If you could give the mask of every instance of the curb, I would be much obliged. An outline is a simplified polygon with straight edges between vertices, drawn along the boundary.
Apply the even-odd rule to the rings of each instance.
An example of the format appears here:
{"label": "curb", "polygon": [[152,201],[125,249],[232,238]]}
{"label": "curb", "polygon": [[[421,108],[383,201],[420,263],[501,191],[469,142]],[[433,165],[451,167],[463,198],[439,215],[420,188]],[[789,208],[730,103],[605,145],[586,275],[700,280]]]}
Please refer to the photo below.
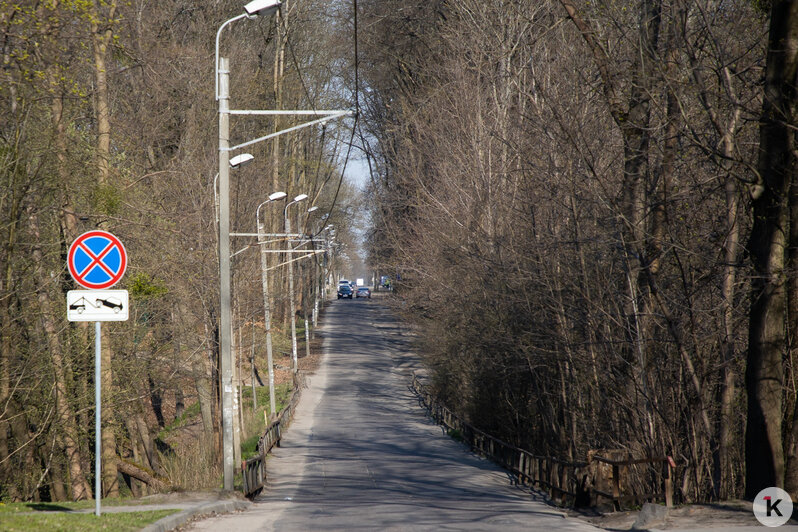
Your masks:
{"label": "curb", "polygon": [[229,513],[247,509],[253,504],[248,501],[235,500],[233,501],[224,501],[202,504],[194,507],[163,518],[141,529],[141,532],[168,532],[186,523],[199,516],[215,513],[218,514]]}

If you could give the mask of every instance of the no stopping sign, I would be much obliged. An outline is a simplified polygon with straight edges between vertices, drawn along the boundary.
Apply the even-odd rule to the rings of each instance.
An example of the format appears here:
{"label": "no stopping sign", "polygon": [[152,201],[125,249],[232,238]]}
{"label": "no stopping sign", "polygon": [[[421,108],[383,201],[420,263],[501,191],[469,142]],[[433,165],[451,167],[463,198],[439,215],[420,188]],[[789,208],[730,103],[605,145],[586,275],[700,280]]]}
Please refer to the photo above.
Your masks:
{"label": "no stopping sign", "polygon": [[67,261],[70,274],[77,283],[88,289],[106,289],[117,283],[125,273],[127,262],[126,250],[119,239],[109,232],[98,230],[93,230],[80,235],[69,248]]}

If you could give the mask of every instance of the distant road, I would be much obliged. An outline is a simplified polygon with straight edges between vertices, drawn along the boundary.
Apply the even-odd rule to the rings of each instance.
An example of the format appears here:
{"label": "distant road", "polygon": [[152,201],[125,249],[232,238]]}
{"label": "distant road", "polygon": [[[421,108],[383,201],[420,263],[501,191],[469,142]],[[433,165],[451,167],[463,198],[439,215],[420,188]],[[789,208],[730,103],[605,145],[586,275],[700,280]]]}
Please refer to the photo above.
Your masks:
{"label": "distant road", "polygon": [[378,297],[370,300],[335,300],[325,312],[322,333],[326,355],[317,374],[309,378],[293,422],[276,452],[268,461],[269,486],[251,509],[243,513],[208,519],[194,524],[193,530],[228,530],[239,532],[258,530],[315,531],[320,530],[409,530],[583,531],[600,530],[578,520],[564,518],[560,512],[521,490],[511,487],[506,473],[489,462],[473,456],[464,447],[442,434],[441,429],[428,420],[414,395],[409,392],[407,365],[412,362],[406,339]]}

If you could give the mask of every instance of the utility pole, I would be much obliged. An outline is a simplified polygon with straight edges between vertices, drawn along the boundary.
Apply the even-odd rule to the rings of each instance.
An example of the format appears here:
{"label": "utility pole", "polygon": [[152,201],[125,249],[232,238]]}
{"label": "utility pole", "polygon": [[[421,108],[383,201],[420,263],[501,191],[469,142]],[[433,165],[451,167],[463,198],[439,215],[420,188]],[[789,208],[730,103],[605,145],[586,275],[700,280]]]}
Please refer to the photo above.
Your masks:
{"label": "utility pole", "polygon": [[269,293],[268,286],[268,265],[264,226],[259,217],[259,209],[267,202],[263,202],[258,208],[256,215],[259,245],[260,249],[262,284],[262,291],[264,302],[264,324],[266,335],[268,374],[270,406],[270,415],[276,414],[276,406],[273,358],[273,350],[271,332],[271,314]]}
{"label": "utility pole", "polygon": [[220,57],[218,65],[219,99],[219,185],[220,207],[219,241],[220,281],[220,349],[223,443],[223,462],[224,490],[233,490],[234,486],[233,410],[231,333],[232,329],[231,308],[230,259],[229,162],[229,59]]}
{"label": "utility pole", "polygon": [[[292,355],[293,367],[293,371],[295,374],[298,370],[298,352],[296,334],[296,327],[295,316],[296,312],[294,294],[293,260],[289,254],[288,268],[289,282],[289,305],[291,316]],[[285,225],[285,232],[289,235],[291,232],[290,218],[287,214],[287,208],[286,206]],[[289,241],[289,249],[291,249],[290,240]]]}
{"label": "utility pole", "polygon": [[[233,365],[231,349],[232,321],[231,317],[230,214],[229,174],[230,152],[307,127],[351,114],[349,111],[327,111],[231,110],[229,106],[229,59],[220,57],[220,38],[224,28],[236,21],[263,16],[270,16],[279,10],[281,4],[280,0],[252,0],[243,7],[244,13],[229,19],[220,26],[216,34],[215,53],[215,95],[219,105],[219,240],[220,296],[220,355],[222,410],[222,433],[224,490],[232,490],[234,486],[233,419]],[[310,115],[318,118],[231,147],[229,142],[230,114],[271,116],[284,115]]]}

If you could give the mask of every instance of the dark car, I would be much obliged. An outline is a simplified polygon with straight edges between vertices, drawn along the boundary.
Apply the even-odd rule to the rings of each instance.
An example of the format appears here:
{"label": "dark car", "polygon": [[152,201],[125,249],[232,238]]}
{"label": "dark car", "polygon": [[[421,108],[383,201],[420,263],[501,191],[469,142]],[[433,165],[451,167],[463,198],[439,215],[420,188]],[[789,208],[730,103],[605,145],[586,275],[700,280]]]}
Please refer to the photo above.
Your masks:
{"label": "dark car", "polygon": [[346,285],[339,285],[337,295],[338,299],[345,298],[353,299],[353,292],[350,286]]}
{"label": "dark car", "polygon": [[113,298],[103,299],[97,298],[96,301],[98,305],[101,305],[111,309],[116,313],[118,313],[123,309],[121,302]]}
{"label": "dark car", "polygon": [[357,299],[362,297],[367,298],[371,298],[371,292],[369,288],[367,287],[359,287],[357,290],[356,295]]}

